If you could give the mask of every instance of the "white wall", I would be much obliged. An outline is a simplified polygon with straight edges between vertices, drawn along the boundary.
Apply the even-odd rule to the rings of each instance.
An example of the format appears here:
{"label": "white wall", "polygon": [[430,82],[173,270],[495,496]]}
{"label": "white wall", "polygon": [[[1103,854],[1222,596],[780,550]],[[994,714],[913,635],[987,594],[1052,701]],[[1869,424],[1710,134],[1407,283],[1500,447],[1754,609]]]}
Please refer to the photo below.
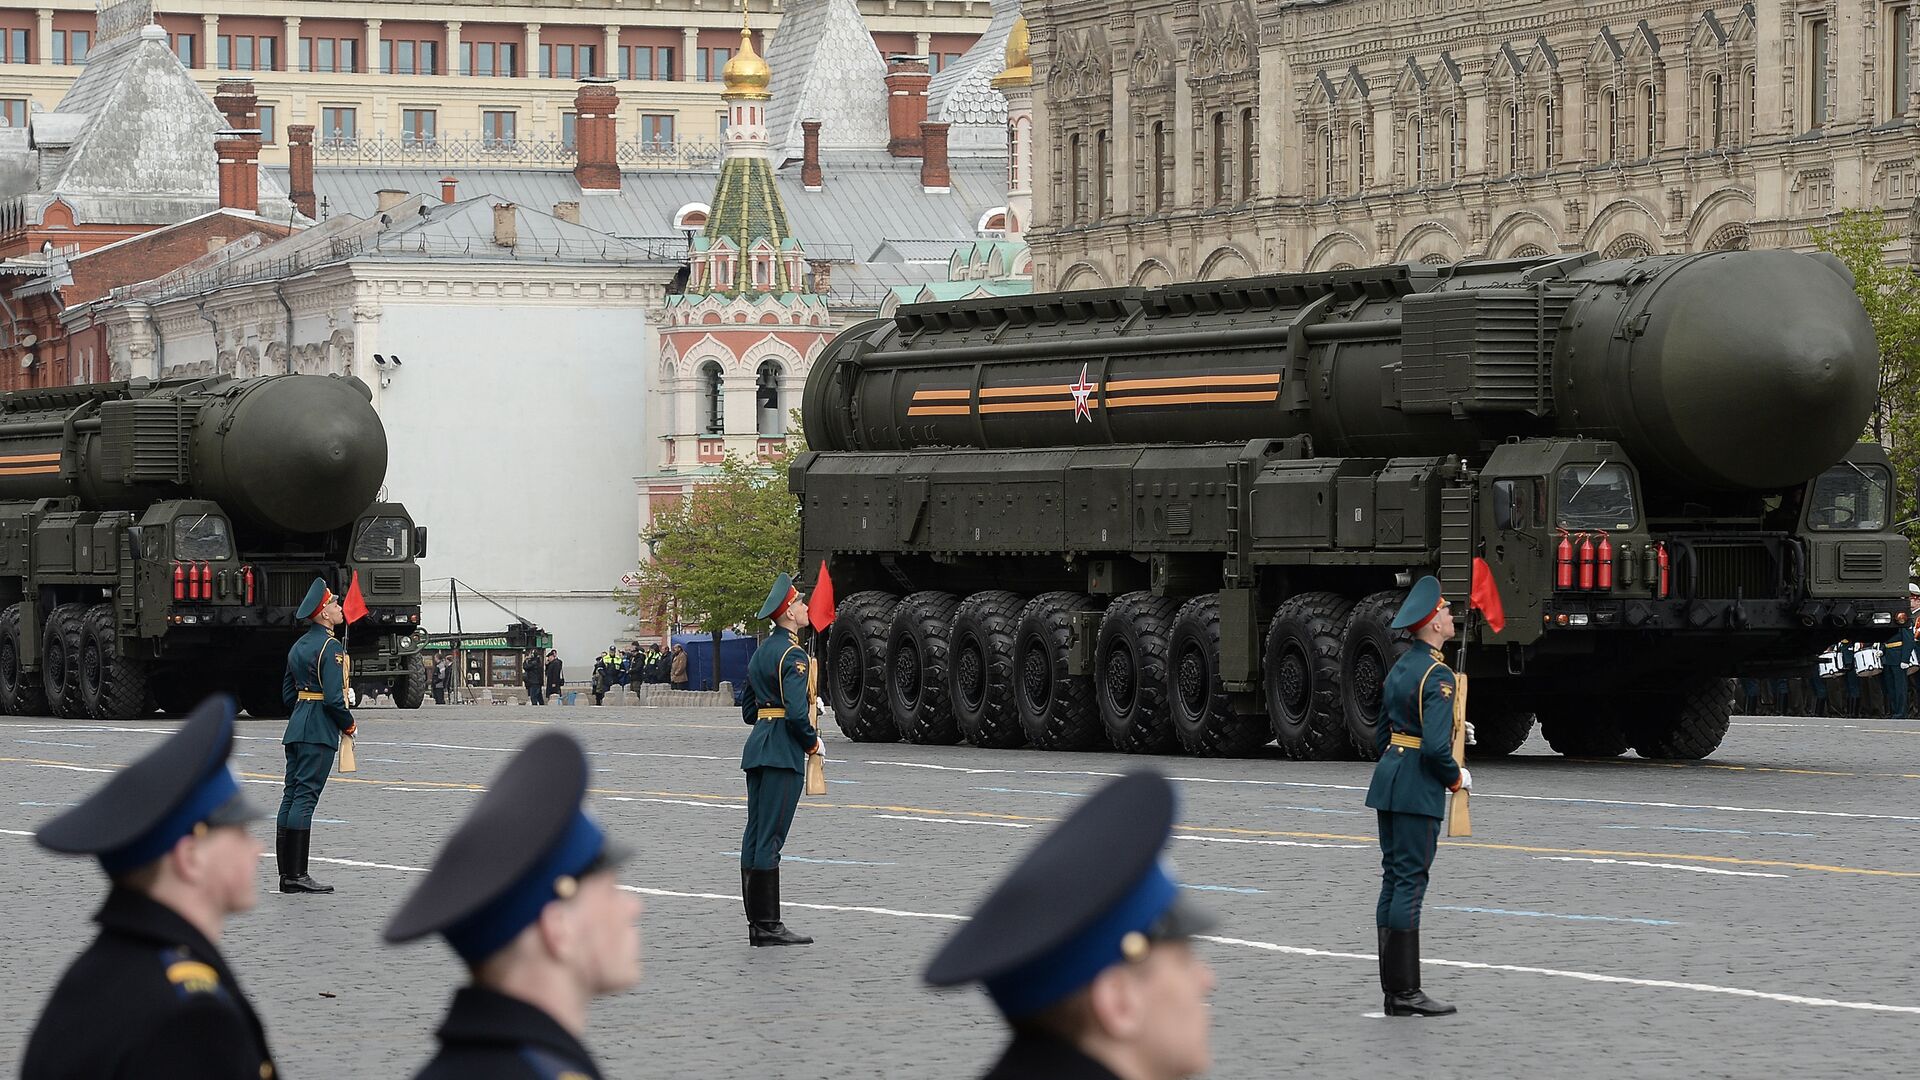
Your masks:
{"label": "white wall", "polygon": [[[636,546],[633,477],[646,471],[646,382],[654,358],[639,355],[647,336],[641,308],[461,303],[441,298],[419,304],[387,298],[382,303],[377,343],[361,346],[403,359],[377,397],[389,440],[388,492],[429,529],[423,621],[434,631],[449,631],[445,578],[457,577],[552,632],[570,680],[587,678],[592,656],[614,641],[626,642],[629,621],[611,599],[621,574],[634,569]],[[499,629],[508,616],[462,591],[460,617],[468,630]]]}

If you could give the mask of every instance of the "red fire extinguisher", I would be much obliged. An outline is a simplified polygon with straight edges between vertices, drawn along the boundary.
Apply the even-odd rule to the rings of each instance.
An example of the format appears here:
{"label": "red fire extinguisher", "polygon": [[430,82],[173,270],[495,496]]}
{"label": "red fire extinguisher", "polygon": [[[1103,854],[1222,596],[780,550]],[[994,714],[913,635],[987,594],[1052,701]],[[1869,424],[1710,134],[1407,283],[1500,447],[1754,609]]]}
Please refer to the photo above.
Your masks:
{"label": "red fire extinguisher", "polygon": [[1578,547],[1579,569],[1579,588],[1584,591],[1592,590],[1594,586],[1594,561],[1595,551],[1591,536],[1583,533]]}
{"label": "red fire extinguisher", "polygon": [[1659,589],[1659,598],[1665,599],[1670,594],[1670,560],[1667,545],[1663,542],[1657,546],[1657,558]]}
{"label": "red fire extinguisher", "polygon": [[1597,588],[1602,591],[1610,591],[1613,586],[1614,569],[1613,564],[1614,553],[1609,534],[1603,532],[1596,550],[1597,568]]}
{"label": "red fire extinguisher", "polygon": [[1569,535],[1566,531],[1562,530],[1556,553],[1556,587],[1560,589],[1570,589],[1573,583],[1573,550]]}

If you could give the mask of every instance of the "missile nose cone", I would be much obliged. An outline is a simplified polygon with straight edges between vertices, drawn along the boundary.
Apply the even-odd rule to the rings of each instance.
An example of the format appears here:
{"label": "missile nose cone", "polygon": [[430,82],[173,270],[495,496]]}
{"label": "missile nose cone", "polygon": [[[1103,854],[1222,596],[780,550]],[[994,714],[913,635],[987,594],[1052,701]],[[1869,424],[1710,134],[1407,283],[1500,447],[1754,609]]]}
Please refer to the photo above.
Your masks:
{"label": "missile nose cone", "polygon": [[1771,489],[1802,483],[1840,459],[1867,422],[1877,393],[1878,353],[1872,326],[1846,280],[1822,262],[1790,252],[1741,252],[1694,261],[1680,268],[1649,304],[1655,315],[1646,335],[1656,350],[1659,392],[1684,471],[1695,481],[1726,488]]}
{"label": "missile nose cone", "polygon": [[321,532],[350,523],[376,497],[388,462],[384,428],[373,406],[346,380],[316,376],[281,376],[260,380],[237,407],[222,448],[227,475],[235,481],[237,507],[257,521],[291,532]]}

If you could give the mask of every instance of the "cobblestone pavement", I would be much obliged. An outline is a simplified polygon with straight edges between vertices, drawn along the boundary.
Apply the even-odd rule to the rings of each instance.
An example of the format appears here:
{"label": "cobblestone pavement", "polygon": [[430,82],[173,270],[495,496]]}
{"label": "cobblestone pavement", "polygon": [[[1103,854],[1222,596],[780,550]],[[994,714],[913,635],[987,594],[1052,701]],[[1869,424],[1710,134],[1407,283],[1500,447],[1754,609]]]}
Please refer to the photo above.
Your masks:
{"label": "cobblestone pavement", "polygon": [[[977,1074],[1004,1038],[981,994],[936,994],[918,985],[918,968],[991,880],[1106,774],[1150,763],[1181,779],[1184,825],[1172,847],[1179,873],[1221,917],[1220,936],[1201,946],[1217,971],[1214,1077],[1911,1076],[1920,1042],[1920,993],[1912,912],[1920,892],[1920,722],[1759,718],[1738,722],[1708,763],[1580,762],[1552,757],[1537,737],[1514,759],[1476,763],[1475,836],[1442,844],[1424,924],[1427,990],[1463,1008],[1456,1019],[1380,1020],[1371,920],[1378,873],[1372,816],[1362,806],[1367,764],[1127,757],[830,742],[830,795],[802,803],[782,871],[789,923],[819,938],[812,948],[749,950],[737,890],[737,848],[744,812],[737,715],[721,709],[430,707],[418,712],[363,710],[359,774],[333,778],[319,807],[313,870],[340,890],[328,898],[271,893],[272,853],[263,861],[261,906],[228,928],[227,955],[262,1014],[286,1077],[405,1077],[420,1061],[460,968],[441,944],[384,948],[377,931],[505,755],[545,724],[567,724],[595,751],[596,813],[640,853],[623,878],[646,895],[644,985],[596,1007],[589,1039],[609,1077],[945,1077]],[[25,834],[172,728],[168,722],[102,725],[13,718],[0,722],[0,888],[8,900],[0,1061],[14,1061],[58,973],[88,938],[102,885],[92,864],[42,854]],[[243,721],[236,763],[270,810],[280,783],[279,723]]]}

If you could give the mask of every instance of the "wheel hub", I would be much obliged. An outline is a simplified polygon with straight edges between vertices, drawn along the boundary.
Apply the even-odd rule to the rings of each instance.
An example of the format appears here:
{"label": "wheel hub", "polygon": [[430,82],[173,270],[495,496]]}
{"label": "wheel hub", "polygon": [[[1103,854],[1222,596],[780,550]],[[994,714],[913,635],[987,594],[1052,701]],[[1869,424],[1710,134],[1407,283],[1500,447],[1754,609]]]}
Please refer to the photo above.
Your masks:
{"label": "wheel hub", "polygon": [[833,682],[836,692],[836,708],[855,706],[859,702],[862,677],[860,659],[854,648],[843,647],[834,651],[833,666]]}
{"label": "wheel hub", "polygon": [[983,698],[984,684],[984,663],[974,641],[968,640],[957,650],[953,661],[956,685],[962,703],[970,709],[978,708]]}
{"label": "wheel hub", "polygon": [[1188,715],[1197,716],[1204,711],[1210,683],[1207,665],[1198,648],[1190,647],[1182,651],[1176,667],[1176,681],[1180,700]]}
{"label": "wheel hub", "polygon": [[1289,650],[1283,658],[1276,675],[1280,701],[1289,718],[1298,718],[1305,714],[1308,695],[1307,686],[1308,681],[1305,658],[1296,650]]}
{"label": "wheel hub", "polygon": [[1042,648],[1030,648],[1025,651],[1022,666],[1022,687],[1028,703],[1036,712],[1046,709],[1051,697],[1051,666]]}
{"label": "wheel hub", "polygon": [[893,675],[895,686],[901,700],[910,707],[918,707],[921,668],[919,651],[909,645],[894,652]]}
{"label": "wheel hub", "polygon": [[1107,697],[1115,712],[1124,715],[1132,710],[1134,703],[1135,669],[1134,661],[1130,651],[1123,647],[1116,647],[1109,651],[1105,667]]}

